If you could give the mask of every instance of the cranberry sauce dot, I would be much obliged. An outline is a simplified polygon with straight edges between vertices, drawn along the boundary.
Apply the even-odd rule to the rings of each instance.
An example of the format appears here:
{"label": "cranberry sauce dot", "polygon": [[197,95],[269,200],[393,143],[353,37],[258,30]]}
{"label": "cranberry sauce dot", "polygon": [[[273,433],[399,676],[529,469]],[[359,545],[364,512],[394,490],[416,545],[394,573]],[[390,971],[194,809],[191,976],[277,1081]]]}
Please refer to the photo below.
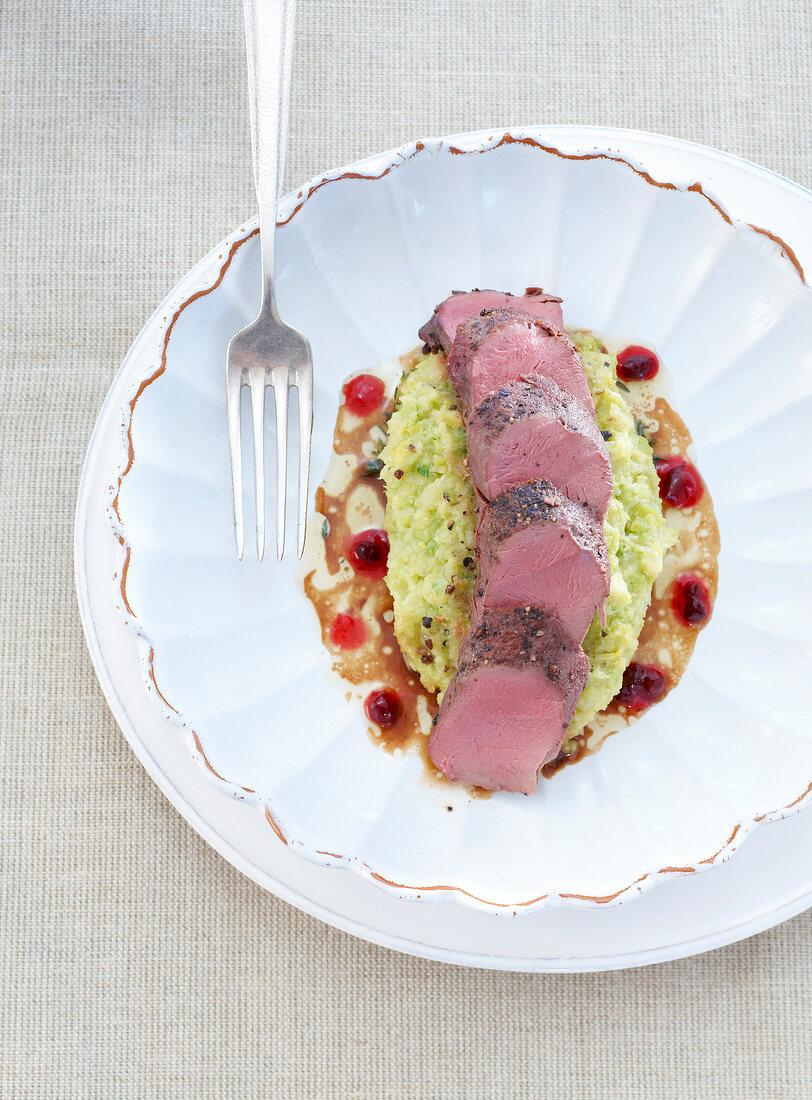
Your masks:
{"label": "cranberry sauce dot", "polygon": [[703,485],[697,470],[681,455],[673,455],[666,458],[655,457],[655,465],[659,480],[659,495],[663,501],[677,508],[690,508],[698,502],[703,493]]}
{"label": "cranberry sauce dot", "polygon": [[707,620],[711,612],[711,602],[707,586],[699,577],[689,574],[683,574],[675,580],[672,588],[671,599],[672,610],[678,619],[686,626],[698,626]]}
{"label": "cranberry sauce dot", "polygon": [[368,529],[353,536],[347,549],[347,557],[356,573],[375,579],[381,579],[386,575],[389,550],[389,541],[386,532],[380,529]]}
{"label": "cranberry sauce dot", "polygon": [[359,417],[366,417],[381,407],[383,401],[385,389],[383,381],[379,377],[369,374],[362,374],[351,379],[344,385],[343,390],[346,408],[353,414]]}
{"label": "cranberry sauce dot", "polygon": [[646,381],[655,377],[659,369],[659,360],[655,353],[649,349],[641,346],[631,345],[619,352],[617,356],[617,375],[624,382]]}
{"label": "cranberry sauce dot", "polygon": [[366,640],[366,627],[360,618],[344,613],[340,613],[329,623],[328,634],[331,644],[340,650],[350,650],[359,648]]}
{"label": "cranberry sauce dot", "polygon": [[655,703],[664,695],[666,688],[666,677],[663,671],[652,665],[632,661],[625,671],[621,688],[613,701],[633,713],[640,713]]}
{"label": "cranberry sauce dot", "polygon": [[403,714],[403,707],[400,697],[397,692],[391,689],[379,689],[370,693],[366,699],[364,705],[365,712],[368,718],[382,729],[389,729],[394,726]]}

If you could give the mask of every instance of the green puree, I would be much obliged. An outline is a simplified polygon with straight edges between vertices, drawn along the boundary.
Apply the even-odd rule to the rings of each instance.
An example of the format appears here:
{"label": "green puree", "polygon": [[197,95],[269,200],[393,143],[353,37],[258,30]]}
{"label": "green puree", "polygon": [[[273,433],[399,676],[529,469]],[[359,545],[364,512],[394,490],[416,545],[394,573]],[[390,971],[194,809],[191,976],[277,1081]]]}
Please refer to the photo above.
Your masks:
{"label": "green puree", "polygon": [[[428,690],[443,693],[455,671],[460,643],[469,626],[473,586],[475,579],[475,497],[465,463],[466,441],[463,419],[440,354],[422,356],[399,384],[387,442],[381,454],[387,496],[386,527],[391,542],[387,582],[393,597],[395,632],[405,659]],[[651,447],[637,429],[634,415],[616,384],[616,359],[602,350],[595,337],[587,333],[571,333],[580,352],[596,408],[597,426],[605,433],[613,470],[613,491],[604,526],[612,576],[604,629],[595,617],[583,643],[592,670],[570,726],[572,736],[609,703],[621,685],[623,673],[634,652],[650,600],[652,583],[663,567],[663,554],[676,537],[663,519]]]}
{"label": "green puree", "polygon": [[423,356],[401,381],[395,396],[395,407],[388,424],[388,440],[380,455],[384,463],[381,473],[387,493],[386,526],[390,541],[387,578],[395,610],[395,633],[404,656],[429,691],[444,691],[455,671],[461,642],[468,629],[476,571],[475,544],[476,500],[465,462],[467,451],[464,422],[445,369],[443,356]]}

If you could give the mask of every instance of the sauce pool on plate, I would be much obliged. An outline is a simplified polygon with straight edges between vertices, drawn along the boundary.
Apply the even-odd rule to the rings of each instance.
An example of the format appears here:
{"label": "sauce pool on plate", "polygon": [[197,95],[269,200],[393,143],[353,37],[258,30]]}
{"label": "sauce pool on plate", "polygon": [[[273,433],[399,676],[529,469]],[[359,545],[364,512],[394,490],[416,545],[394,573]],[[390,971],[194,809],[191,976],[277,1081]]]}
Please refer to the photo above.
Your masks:
{"label": "sauce pool on plate", "polygon": [[[385,438],[386,420],[393,404],[383,379],[367,374],[349,380],[343,390],[345,401],[338,409],[332,459],[328,474],[316,493],[316,517],[308,537],[308,571],[304,580],[305,591],[320,620],[323,643],[333,656],[333,667],[347,683],[347,702],[354,701],[368,718],[368,735],[388,752],[410,747],[422,753],[428,774],[437,775],[426,754],[426,741],[437,706],[435,697],[423,689],[417,676],[405,665],[394,634],[392,602],[385,580],[389,540],[384,529],[385,497],[377,455]],[[359,390],[351,386],[363,378],[359,402]]]}

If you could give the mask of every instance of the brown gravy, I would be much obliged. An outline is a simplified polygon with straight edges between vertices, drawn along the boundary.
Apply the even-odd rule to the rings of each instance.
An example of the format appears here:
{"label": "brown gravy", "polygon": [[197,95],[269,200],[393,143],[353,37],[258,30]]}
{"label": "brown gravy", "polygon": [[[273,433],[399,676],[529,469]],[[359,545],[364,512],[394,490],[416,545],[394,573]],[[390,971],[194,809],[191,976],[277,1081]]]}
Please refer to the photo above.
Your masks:
{"label": "brown gravy", "polygon": [[[362,420],[340,405],[333,438],[333,456],[328,474],[316,493],[316,520],[308,535],[308,557],[313,566],[304,578],[305,592],[315,608],[321,626],[323,643],[333,655],[333,669],[348,683],[347,702],[355,698],[360,704],[375,687],[387,687],[396,690],[403,704],[403,716],[388,730],[369,722],[368,732],[372,740],[388,751],[407,748],[420,753],[430,774],[443,778],[430,762],[426,749],[431,722],[438,709],[436,697],[424,689],[417,675],[406,665],[394,634],[392,600],[385,581],[357,575],[347,561],[346,549],[352,535],[366,529],[383,527],[386,501],[382,480],[368,471],[385,436],[387,416],[393,405],[390,397],[378,414]],[[343,650],[333,645],[328,632],[331,623],[339,613],[361,617],[366,628],[367,641],[357,649]],[[414,362],[413,353],[401,360],[401,371]]]}

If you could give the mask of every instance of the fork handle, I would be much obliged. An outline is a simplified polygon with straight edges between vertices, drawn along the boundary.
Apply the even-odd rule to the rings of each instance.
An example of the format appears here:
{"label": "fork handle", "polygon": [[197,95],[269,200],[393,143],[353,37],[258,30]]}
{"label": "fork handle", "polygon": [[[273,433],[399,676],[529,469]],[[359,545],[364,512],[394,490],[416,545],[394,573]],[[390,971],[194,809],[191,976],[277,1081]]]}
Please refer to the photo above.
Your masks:
{"label": "fork handle", "polygon": [[287,131],[292,51],[296,0],[244,0],[244,13],[247,56],[248,86],[254,174],[259,213],[263,282],[262,312],[268,312],[277,317],[274,275],[274,241],[279,193],[282,181]]}

